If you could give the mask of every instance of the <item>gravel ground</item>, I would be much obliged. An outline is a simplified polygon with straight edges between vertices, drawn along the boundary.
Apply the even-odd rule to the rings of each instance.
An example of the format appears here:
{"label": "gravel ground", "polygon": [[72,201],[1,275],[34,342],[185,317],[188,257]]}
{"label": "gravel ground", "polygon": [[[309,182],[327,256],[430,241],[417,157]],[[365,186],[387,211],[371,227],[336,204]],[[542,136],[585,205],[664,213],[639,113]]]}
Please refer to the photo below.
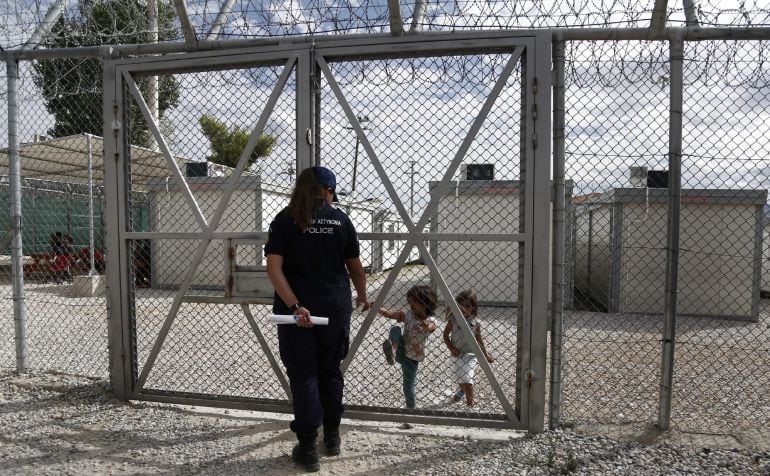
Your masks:
{"label": "gravel ground", "polygon": [[[101,380],[58,374],[36,373],[20,375],[0,370],[0,461],[0,474],[295,474],[299,472],[288,457],[295,438],[287,428],[289,416],[283,415],[148,403],[122,403],[112,398]],[[343,424],[343,453],[336,457],[323,457],[321,474],[678,474],[770,474],[770,454],[769,450],[728,449],[670,444],[664,436],[651,443],[579,434],[570,430],[548,432],[530,437],[519,432],[416,425],[410,429],[401,429],[397,424],[346,420]]]}
{"label": "gravel ground", "polygon": [[[762,299],[759,322],[678,317],[672,432],[661,435],[650,429],[658,414],[661,318],[654,315],[630,315],[569,311],[564,318],[561,420],[574,429],[524,438],[520,433],[417,425],[411,430],[400,429],[397,423],[347,422],[343,456],[324,459],[322,471],[328,474],[369,473],[560,473],[564,472],[657,474],[665,472],[769,474],[767,453],[770,449],[770,300]],[[0,473],[233,473],[290,474],[296,471],[287,457],[293,443],[286,415],[204,409],[145,403],[127,405],[110,399],[104,391],[108,368],[106,300],[71,296],[67,286],[41,284],[25,286],[29,368],[90,377],[42,374],[20,377],[0,370],[0,462]],[[149,378],[147,388],[207,394],[285,399],[285,395],[238,306],[183,304]],[[380,347],[390,323],[375,319],[347,374],[346,404],[403,408],[399,368],[385,366]],[[418,404],[421,411],[473,416],[474,412],[503,412],[485,377],[478,372],[477,395],[482,399],[473,411],[446,398],[453,390],[448,355],[438,332],[429,343],[430,357],[422,364],[418,387]],[[514,396],[516,335],[511,308],[482,308],[487,346],[498,359],[492,368],[508,396]],[[137,291],[137,345],[140,365],[145,362],[173,298],[168,291],[141,289]],[[0,369],[13,369],[15,352],[13,319],[0,320]],[[402,306],[404,289],[426,279],[424,268],[414,267],[400,279],[385,305]],[[13,315],[10,286],[0,286],[0,315]],[[261,328],[274,355],[276,346],[275,327],[262,323]],[[258,323],[267,315],[267,308],[251,306]],[[357,328],[364,316],[356,313],[353,322]]]}

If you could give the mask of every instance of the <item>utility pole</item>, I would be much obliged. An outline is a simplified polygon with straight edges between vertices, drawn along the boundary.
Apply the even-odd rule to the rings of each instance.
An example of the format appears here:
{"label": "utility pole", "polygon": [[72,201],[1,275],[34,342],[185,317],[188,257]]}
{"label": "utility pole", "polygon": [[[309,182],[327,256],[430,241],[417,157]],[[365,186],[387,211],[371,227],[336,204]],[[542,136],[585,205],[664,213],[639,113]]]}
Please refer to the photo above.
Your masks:
{"label": "utility pole", "polygon": [[410,218],[414,218],[414,176],[415,172],[414,170],[415,162],[413,159],[410,163]]}
{"label": "utility pole", "polygon": [[[351,186],[350,193],[354,192],[356,187],[357,163],[359,151],[360,140],[357,134],[356,135],[355,150],[353,164],[352,182]],[[371,121],[367,115],[362,116],[358,115],[357,120],[363,130],[368,130],[364,123]],[[344,127],[345,129],[354,130],[354,127]]]}
{"label": "utility pole", "polygon": [[[149,78],[147,98],[148,108],[153,119],[161,130],[159,111],[159,76],[152,76]],[[148,5],[148,9],[150,37],[149,41],[153,43],[158,43],[159,39],[158,10],[158,0],[149,0]],[[156,139],[151,133],[149,136],[149,148],[154,151],[160,150]]]}

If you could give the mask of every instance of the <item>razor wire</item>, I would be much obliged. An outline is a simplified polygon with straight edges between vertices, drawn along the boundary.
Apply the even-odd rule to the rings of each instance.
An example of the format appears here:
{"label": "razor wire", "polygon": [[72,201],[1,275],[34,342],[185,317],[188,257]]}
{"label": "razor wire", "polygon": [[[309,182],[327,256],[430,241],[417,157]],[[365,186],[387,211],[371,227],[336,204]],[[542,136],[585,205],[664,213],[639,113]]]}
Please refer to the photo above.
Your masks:
{"label": "razor wire", "polygon": [[[429,31],[461,31],[494,29],[578,27],[583,28],[634,28],[647,27],[651,19],[654,2],[650,0],[595,0],[589,1],[567,0],[544,1],[492,0],[455,0],[418,3],[414,1],[401,2],[400,13],[407,28]],[[389,31],[390,13],[386,2],[379,0],[332,2],[325,0],[312,0],[301,2],[263,2],[249,0],[232,3],[231,9],[224,11],[226,19],[220,34],[221,39],[231,39],[357,33],[380,33]],[[102,38],[99,44],[111,44],[122,35],[144,36],[146,41],[151,41],[147,15],[142,14],[147,5],[144,1],[129,2],[103,1],[93,3],[64,1],[64,17],[80,25],[84,30]],[[42,22],[54,1],[18,0],[6,3],[0,12],[0,45],[6,50],[21,47]],[[756,27],[770,25],[770,6],[764,1],[737,2],[729,7],[715,0],[697,2],[696,15],[701,26],[718,27]],[[223,2],[192,0],[187,3],[187,11],[197,38],[205,38],[220,15]],[[93,25],[83,21],[81,9],[85,5],[101,5],[104,13],[114,24],[113,30],[93,29]],[[668,25],[679,26],[686,24],[684,11],[680,2],[669,2],[666,15]],[[183,40],[177,19],[173,24],[162,25],[158,32],[160,39]],[[159,2],[161,11],[174,12],[173,2]],[[134,21],[126,21],[126,8],[135,8],[135,12],[129,16]]]}

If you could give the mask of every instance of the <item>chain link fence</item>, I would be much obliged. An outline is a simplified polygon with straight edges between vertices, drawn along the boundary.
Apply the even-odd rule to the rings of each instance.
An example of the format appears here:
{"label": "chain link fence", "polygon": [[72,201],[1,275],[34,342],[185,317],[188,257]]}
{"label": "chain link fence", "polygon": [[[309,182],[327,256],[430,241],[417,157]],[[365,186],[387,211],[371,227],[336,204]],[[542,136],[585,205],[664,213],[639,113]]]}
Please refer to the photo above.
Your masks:
{"label": "chain link fence", "polygon": [[[159,128],[153,140],[147,131],[146,96],[132,95],[126,112],[129,143],[152,140],[168,150],[184,176],[181,181],[168,169],[158,177],[158,157],[142,160],[142,148],[130,148],[131,164],[128,177],[133,199],[146,200],[147,228],[136,220],[136,211],[146,208],[134,202],[130,206],[129,231],[165,235],[131,241],[132,297],[132,336],[136,350],[135,375],[145,394],[248,399],[285,407],[287,397],[283,372],[270,357],[278,358],[276,328],[268,322],[269,305],[221,304],[222,297],[238,298],[240,273],[263,271],[263,238],[244,238],[242,234],[266,233],[270,221],[288,202],[295,176],[295,81],[280,82],[285,67],[259,63],[245,68],[200,72],[179,72],[169,77],[178,85],[179,103],[166,117],[174,130]],[[393,59],[332,64],[331,75],[354,110],[368,140],[357,137],[325,75],[320,81],[320,162],[337,172],[339,207],[348,213],[361,236],[361,260],[368,273],[369,298],[382,296],[385,309],[408,310],[407,291],[420,285],[436,295],[439,279],[415,248],[405,251],[406,226],[393,199],[416,221],[420,217],[495,82],[500,78],[511,54],[492,54],[460,57]],[[523,226],[521,166],[512,158],[520,155],[520,119],[522,112],[522,68],[512,65],[502,94],[479,133],[468,162],[486,162],[494,169],[495,187],[474,187],[467,169],[458,172],[449,192],[437,197],[439,207],[423,221],[425,231],[480,234],[515,232]],[[424,242],[449,286],[451,296],[472,288],[476,295],[487,349],[507,400],[516,405],[518,300],[522,262],[516,242]],[[438,321],[428,340],[414,391],[420,414],[502,418],[506,415],[485,373],[476,369],[474,399],[458,405],[453,398],[458,389],[451,353],[444,342],[449,304],[439,291],[430,306]],[[393,322],[377,316],[369,325],[366,314],[353,313],[351,341],[361,337],[347,372],[347,405],[352,410],[409,412],[402,385],[402,369],[388,366],[382,349]],[[249,132],[264,111],[271,115],[262,136],[270,146],[257,155],[239,180],[226,207],[220,204],[233,169],[205,161],[222,159],[225,151],[237,159],[243,146],[218,149],[215,142],[223,137],[234,142]],[[482,229],[466,225],[476,212],[478,199],[486,202]],[[202,249],[199,231],[212,225],[217,236]],[[367,86],[380,89],[382,97],[364,93],[359,77],[365,75]],[[415,129],[440,141],[413,141]],[[443,109],[426,117],[424,104],[431,103]],[[219,125],[219,137],[210,135],[205,127],[213,122]],[[399,260],[405,265],[390,284],[388,280]],[[277,99],[269,109],[271,89],[278,88]],[[487,273],[492,269],[506,280],[502,284]],[[386,171],[386,180],[376,172],[376,163]],[[493,257],[510,254],[508,261],[498,262]],[[140,269],[147,269],[147,279],[137,278]],[[369,157],[369,144],[379,157]],[[386,192],[391,185],[396,192],[395,197]],[[430,165],[419,158],[432,157]],[[389,121],[398,112],[399,122]]]}
{"label": "chain link fence", "polygon": [[[503,72],[511,54],[499,54],[374,60],[334,63],[330,69],[343,97],[356,115],[375,156],[362,147],[328,81],[322,82],[323,130],[322,162],[337,172],[338,184],[355,200],[376,205],[375,231],[407,231],[393,198],[388,192],[390,183],[407,216],[426,232],[477,235],[516,233],[524,229],[523,167],[520,162],[523,73],[518,64],[506,81]],[[400,270],[391,288],[387,281],[405,243],[394,236],[385,240],[363,240],[364,264],[384,272],[372,273],[369,282],[370,296],[384,296],[383,308],[395,312],[409,312],[408,295],[423,286],[435,293],[433,311],[437,323],[434,331],[421,333],[425,341],[425,357],[408,350],[406,356],[420,361],[414,370],[404,360],[389,367],[382,351],[399,341],[390,333],[407,327],[380,315],[374,318],[349,368],[347,382],[349,404],[378,411],[390,411],[412,406],[408,378],[413,378],[416,406],[425,413],[471,416],[505,415],[505,408],[494,392],[498,384],[508,403],[519,409],[517,389],[519,349],[516,343],[520,308],[515,307],[523,284],[519,281],[524,265],[517,242],[456,240],[450,241],[425,240],[422,244],[437,267],[433,269],[415,247],[402,259],[408,265]],[[450,303],[442,292],[441,281],[445,281],[451,297],[467,291],[475,295],[476,312],[470,312],[491,358],[496,381],[491,381],[471,354],[476,353],[457,322],[450,326]],[[486,164],[481,171],[472,165],[463,165],[451,176],[448,188],[442,193],[438,185],[469,133],[496,81],[506,82],[463,161],[467,164]],[[474,173],[486,173],[492,182],[468,182]],[[438,202],[429,216],[422,217],[431,200]],[[466,357],[455,359],[447,342],[460,352]],[[384,179],[377,173],[375,161],[381,165],[388,178]],[[357,222],[358,230],[372,229],[366,221]],[[375,87],[379,94],[373,98],[367,91]],[[460,382],[468,384],[461,393]]]}
{"label": "chain link fence", "polygon": [[[24,313],[28,345],[26,349],[29,367],[76,374],[108,377],[107,338],[107,305],[103,290],[97,293],[91,292],[92,281],[80,282],[93,274],[102,287],[107,255],[104,243],[103,206],[104,200],[100,143],[92,143],[90,134],[78,134],[53,137],[55,118],[90,117],[91,111],[79,90],[54,89],[42,94],[36,83],[40,71],[32,62],[20,62],[19,67],[17,133],[21,143],[19,149],[22,181],[21,196],[24,291]],[[14,316],[12,290],[10,207],[6,206],[0,216],[0,229],[4,237],[0,275],[3,291],[3,314],[9,318],[3,321],[3,358],[14,362]],[[0,169],[0,197],[7,206],[11,202],[8,149],[3,148]],[[79,76],[101,77],[101,67],[95,62],[96,70],[80,70]],[[88,179],[88,170],[92,172],[90,187]],[[48,113],[52,110],[60,111],[59,115]]]}
{"label": "chain link fence", "polygon": [[[680,308],[685,316],[677,320],[675,399],[672,408],[672,425],[702,432],[724,427],[759,430],[766,436],[770,421],[770,311],[766,297],[770,255],[767,248],[767,192],[770,185],[768,174],[770,144],[766,130],[768,109],[767,66],[764,62],[770,42],[710,42],[686,44],[685,93],[683,128],[682,188],[695,192],[682,197],[682,235],[680,245]],[[719,314],[707,320],[686,314]]]}
{"label": "chain link fence", "polygon": [[[561,422],[581,424],[650,425],[658,418],[665,289],[669,94],[668,43],[629,41],[567,42],[566,131],[567,224]],[[258,65],[238,69],[137,77],[137,83],[151,109],[158,111],[158,129],[185,178],[184,183],[171,174],[140,105],[135,100],[128,110],[130,170],[129,231],[174,234],[164,239],[136,238],[129,245],[137,377],[146,369],[146,389],[200,396],[258,397],[270,402],[282,402],[287,394],[266,350],[277,356],[277,340],[266,322],[269,306],[251,306],[250,316],[239,306],[205,302],[226,292],[226,256],[233,248],[238,266],[262,266],[261,241],[215,238],[203,253],[199,268],[189,271],[200,240],[173,235],[199,230],[212,219],[231,168],[205,161],[234,148],[210,140],[222,136],[241,149],[283,67]],[[770,424],[770,322],[767,298],[770,255],[767,243],[767,41],[705,41],[686,43],[680,248],[672,427],[681,431],[763,433]],[[104,247],[101,64],[93,57],[20,63],[18,130],[21,146],[25,311],[30,367],[107,378],[107,302],[92,278],[77,292],[73,278],[102,274],[110,252]],[[419,218],[504,63],[503,54],[334,63],[331,68],[409,217]],[[421,284],[437,289],[438,276],[413,248],[392,283],[387,279],[404,247],[405,226],[365,146],[357,136],[328,83],[321,81],[320,160],[337,172],[343,207],[362,233],[391,233],[390,238],[362,238],[362,253],[372,297],[389,288],[383,307],[403,311],[408,289]],[[524,171],[518,161],[522,71],[516,69],[470,151],[462,168],[423,231],[462,233],[515,233],[522,224],[520,196]],[[506,397],[517,406],[521,247],[513,241],[424,241],[452,295],[471,289],[477,297],[481,334]],[[216,231],[223,234],[265,232],[272,217],[287,201],[295,175],[294,82],[289,76],[264,132],[263,151],[240,181]],[[427,340],[428,354],[417,375],[416,406],[426,414],[499,417],[506,413],[480,363],[475,363],[474,407],[464,405],[452,356],[443,336],[449,321],[448,302],[440,291],[435,312],[439,325]],[[513,2],[503,2],[468,21],[478,2],[431,9],[418,23],[426,29],[504,27],[578,25],[647,26],[652,8],[642,1],[600,14],[569,1],[573,14],[554,14],[538,3],[526,21]],[[359,4],[348,19],[316,6],[278,12],[241,1],[222,38],[298,35],[320,32],[381,31],[389,17],[380,5]],[[382,352],[391,322],[377,316],[360,344],[361,352],[350,362],[347,403],[357,410],[395,409],[408,414],[399,366],[389,367]],[[715,2],[699,2],[703,26],[766,26],[768,9],[756,3],[725,11]],[[0,366],[14,367],[13,304],[9,247],[4,240],[0,276],[4,320],[0,327]],[[3,47],[18,47],[28,39],[49,5],[37,4],[29,11],[16,1],[7,5]],[[129,41],[89,24],[84,32],[55,29],[48,47],[112,43]],[[205,2],[188,2],[195,32],[205,37],[218,13]],[[161,41],[182,40],[176,21],[162,23]],[[190,275],[190,295],[174,313],[174,294]],[[0,213],[0,238],[9,236],[10,215],[6,206]],[[461,179],[491,177],[495,189],[483,189]],[[186,199],[185,182],[201,208],[199,217]],[[669,24],[684,21],[682,9],[669,9]],[[137,23],[128,27],[143,42],[148,28]],[[6,184],[0,183],[1,203],[8,203]],[[354,327],[364,324],[365,315],[354,314]],[[417,4],[409,4],[402,13],[412,15]],[[73,8],[64,17],[78,18]]]}
{"label": "chain link fence", "polygon": [[[669,65],[648,54],[663,46],[639,43],[568,42],[566,101],[566,176],[575,181],[576,194],[572,199],[570,226],[573,239],[575,308],[564,312],[563,380],[562,422],[621,424],[655,424],[658,414],[665,285],[667,208]],[[687,42],[685,68],[682,180],[672,428],[693,432],[758,431],[768,425],[768,361],[770,338],[763,281],[768,261],[765,230],[767,202],[766,68],[762,63],[766,42]],[[639,61],[606,61],[620,50]]]}
{"label": "chain link fence", "polygon": [[[184,177],[181,182],[159,157],[144,164],[132,153],[129,180],[136,197],[146,198],[150,210],[146,230],[134,213],[130,219],[129,231],[145,231],[165,234],[163,238],[132,241],[133,281],[133,312],[138,377],[150,358],[156,359],[145,383],[145,389],[184,393],[246,397],[257,395],[265,399],[281,399],[286,397],[250,324],[250,320],[240,306],[195,302],[193,296],[199,299],[224,297],[227,281],[225,262],[231,249],[233,266],[263,266],[262,240],[215,238],[202,251],[198,234],[183,239],[172,235],[187,232],[200,232],[216,220],[227,182],[254,126],[265,109],[270,92],[283,71],[283,66],[254,67],[161,76],[158,82],[176,83],[180,102],[166,117],[173,128],[159,131]],[[226,234],[265,232],[273,216],[287,204],[295,176],[294,80],[289,80],[279,91],[276,107],[251,159],[252,163],[239,180],[213,231]],[[138,98],[132,97],[128,114],[131,143],[138,137],[150,137]],[[271,354],[277,355],[277,342],[267,322],[269,306],[251,306],[250,315],[260,334],[266,335]],[[164,338],[162,351],[154,355],[153,350],[165,321],[172,326]],[[174,312],[174,295],[186,286],[186,297]],[[145,268],[147,276],[140,279],[135,272]],[[201,258],[198,264],[194,258],[199,251]],[[132,203],[131,211],[142,208]],[[163,173],[158,173],[157,164],[161,165]]]}

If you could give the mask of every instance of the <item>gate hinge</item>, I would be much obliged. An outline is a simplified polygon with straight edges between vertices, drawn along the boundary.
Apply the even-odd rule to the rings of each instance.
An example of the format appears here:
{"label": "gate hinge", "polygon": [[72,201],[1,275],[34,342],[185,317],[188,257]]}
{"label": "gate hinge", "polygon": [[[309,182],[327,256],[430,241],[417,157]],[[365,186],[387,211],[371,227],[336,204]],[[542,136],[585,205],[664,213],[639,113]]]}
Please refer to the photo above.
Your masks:
{"label": "gate hinge", "polygon": [[112,121],[111,126],[115,139],[117,139],[119,135],[119,132],[121,128],[121,124],[118,118],[118,112],[119,110],[117,102],[113,102],[113,117]]}
{"label": "gate hinge", "polygon": [[532,138],[533,149],[536,149],[537,147],[537,134],[535,133],[533,133],[533,140]]}
{"label": "gate hinge", "polygon": [[538,112],[537,105],[536,103],[532,105],[532,112],[533,120],[536,120]]}

